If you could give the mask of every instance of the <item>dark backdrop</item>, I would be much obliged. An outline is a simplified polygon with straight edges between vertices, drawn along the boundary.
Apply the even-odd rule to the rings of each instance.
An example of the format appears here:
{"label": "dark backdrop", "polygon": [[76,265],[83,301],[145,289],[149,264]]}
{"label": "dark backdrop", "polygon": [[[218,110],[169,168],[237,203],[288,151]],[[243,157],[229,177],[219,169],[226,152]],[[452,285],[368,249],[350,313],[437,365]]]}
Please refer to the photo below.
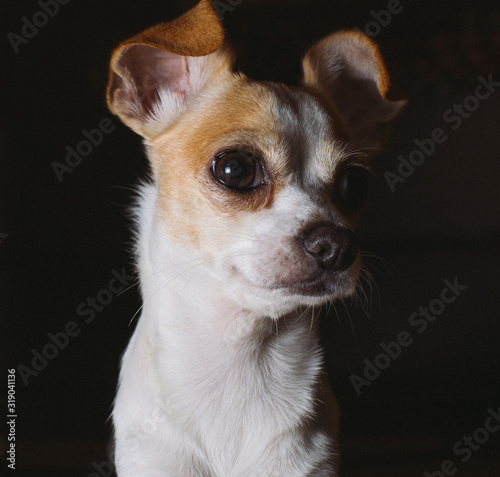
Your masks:
{"label": "dark backdrop", "polygon": [[[500,432],[482,431],[490,412],[500,412],[499,242],[500,102],[500,81],[500,8],[497,1],[332,1],[280,1],[228,0],[217,2],[229,36],[238,53],[238,68],[252,77],[296,83],[300,78],[300,57],[315,40],[339,28],[354,27],[369,31],[380,45],[395,86],[392,94],[408,96],[408,106],[396,123],[387,147],[374,164],[371,198],[360,228],[367,266],[374,279],[364,285],[368,303],[338,304],[323,319],[323,332],[332,383],[341,404],[345,476],[375,475],[377,467],[385,475],[418,475],[439,470],[446,459],[455,463],[458,476],[498,475],[486,470],[500,453]],[[122,40],[155,23],[171,19],[195,2],[176,1],[106,2],[72,0],[54,7],[51,1],[1,1],[2,38],[1,199],[0,245],[2,288],[2,389],[6,390],[8,369],[16,368],[16,475],[63,476],[111,475],[107,461],[108,417],[116,385],[119,358],[134,327],[133,317],[140,304],[128,250],[131,238],[126,215],[135,183],[148,169],[139,139],[107,111],[104,98],[109,53]],[[109,281],[118,273],[125,289],[119,294],[109,293]],[[455,447],[465,436],[473,436],[471,455]],[[451,284],[457,298],[451,303],[440,301],[441,292]],[[71,151],[80,149],[81,160],[73,158],[72,171],[61,169]],[[92,314],[87,302],[98,296],[108,304]],[[423,164],[397,171],[409,156]],[[80,142],[93,133],[95,145],[87,149]],[[430,319],[415,316],[431,305]],[[40,14],[43,5],[52,4],[51,16]],[[488,98],[486,86],[477,90],[482,81],[491,82]],[[397,337],[405,343],[398,352]],[[383,11],[398,10],[390,18]],[[441,143],[430,143],[433,133]],[[382,357],[390,349],[394,358]]]}

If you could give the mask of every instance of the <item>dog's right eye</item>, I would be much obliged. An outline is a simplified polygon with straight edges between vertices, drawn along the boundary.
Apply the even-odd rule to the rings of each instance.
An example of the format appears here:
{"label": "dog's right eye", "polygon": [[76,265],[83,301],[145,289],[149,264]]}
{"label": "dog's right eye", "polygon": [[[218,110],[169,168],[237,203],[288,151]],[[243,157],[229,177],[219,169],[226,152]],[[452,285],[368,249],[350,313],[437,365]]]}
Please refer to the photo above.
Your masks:
{"label": "dog's right eye", "polygon": [[367,201],[369,188],[369,171],[363,167],[357,166],[350,166],[340,176],[337,187],[337,191],[343,203],[343,205],[349,209],[354,210],[362,208]]}
{"label": "dog's right eye", "polygon": [[212,165],[212,172],[214,177],[218,182],[231,189],[238,190],[247,190],[258,186],[263,183],[264,175],[260,163],[252,153],[248,152],[233,151],[222,153],[216,156]]}

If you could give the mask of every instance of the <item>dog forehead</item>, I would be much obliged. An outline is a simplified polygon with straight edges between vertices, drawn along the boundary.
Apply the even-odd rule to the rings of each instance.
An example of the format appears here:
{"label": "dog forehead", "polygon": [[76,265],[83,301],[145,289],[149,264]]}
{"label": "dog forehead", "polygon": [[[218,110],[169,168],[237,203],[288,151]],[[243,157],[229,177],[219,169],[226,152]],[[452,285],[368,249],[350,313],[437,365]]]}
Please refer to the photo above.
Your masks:
{"label": "dog forehead", "polygon": [[295,179],[299,178],[303,184],[316,186],[331,182],[337,166],[346,155],[348,141],[343,124],[337,116],[334,110],[319,99],[319,97],[304,89],[275,83],[266,84],[273,98],[273,114],[280,125],[282,140],[286,143],[287,163],[287,169]]}
{"label": "dog forehead", "polygon": [[186,109],[176,124],[150,142],[160,172],[171,175],[172,168],[166,166],[175,157],[176,161],[184,164],[184,173],[196,175],[212,159],[221,151],[233,149],[247,149],[261,156],[264,167],[276,181],[275,185],[293,182],[308,187],[319,187],[331,184],[339,164],[349,153],[349,144],[343,124],[332,107],[324,103],[319,96],[304,88],[292,87],[279,83],[253,81],[242,75],[235,75],[226,83],[213,85]]}

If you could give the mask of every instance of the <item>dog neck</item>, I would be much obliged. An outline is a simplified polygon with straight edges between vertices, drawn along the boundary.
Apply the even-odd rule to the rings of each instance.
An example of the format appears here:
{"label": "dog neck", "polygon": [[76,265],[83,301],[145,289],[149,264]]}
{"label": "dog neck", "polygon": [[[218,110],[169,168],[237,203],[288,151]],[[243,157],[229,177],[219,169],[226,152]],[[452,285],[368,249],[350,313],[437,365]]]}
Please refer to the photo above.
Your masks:
{"label": "dog neck", "polygon": [[[276,429],[285,429],[311,415],[315,406],[317,387],[322,375],[323,359],[318,334],[318,326],[311,311],[293,312],[279,318],[272,318],[245,306],[245,302],[239,294],[217,279],[201,261],[190,260],[163,236],[155,215],[156,190],[151,184],[142,189],[140,234],[138,243],[139,267],[144,304],[139,325],[148,337],[151,348],[148,353],[157,375],[161,401],[174,408],[176,419],[192,420],[195,409],[203,418],[199,421],[206,424],[209,416],[214,414],[213,407],[203,416],[203,403],[219,402],[222,409],[233,409],[235,416],[244,409],[252,408],[258,413],[269,411],[276,421]],[[213,416],[213,424],[219,429],[220,416]]]}

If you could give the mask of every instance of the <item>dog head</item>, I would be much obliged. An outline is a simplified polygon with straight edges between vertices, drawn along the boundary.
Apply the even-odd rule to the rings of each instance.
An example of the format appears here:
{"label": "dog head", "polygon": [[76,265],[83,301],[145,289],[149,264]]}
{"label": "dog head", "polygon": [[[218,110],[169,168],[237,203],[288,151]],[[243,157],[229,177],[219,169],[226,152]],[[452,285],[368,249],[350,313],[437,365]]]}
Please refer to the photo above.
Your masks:
{"label": "dog head", "polygon": [[276,83],[254,81],[233,70],[234,54],[225,43],[221,24],[209,0],[202,0],[197,6],[172,22],[155,26],[121,44],[112,56],[108,96],[109,108],[144,139],[158,190],[156,214],[165,238],[188,256],[199,258],[216,278],[237,288],[249,302],[270,302],[277,315],[301,304],[313,305],[351,294],[354,290],[360,268],[360,256],[353,229],[368,195],[369,159],[382,147],[387,124],[398,114],[404,103],[385,100],[388,84],[388,74],[376,46],[363,33],[340,32],[323,39],[310,49],[303,60],[304,78],[300,88]]}

